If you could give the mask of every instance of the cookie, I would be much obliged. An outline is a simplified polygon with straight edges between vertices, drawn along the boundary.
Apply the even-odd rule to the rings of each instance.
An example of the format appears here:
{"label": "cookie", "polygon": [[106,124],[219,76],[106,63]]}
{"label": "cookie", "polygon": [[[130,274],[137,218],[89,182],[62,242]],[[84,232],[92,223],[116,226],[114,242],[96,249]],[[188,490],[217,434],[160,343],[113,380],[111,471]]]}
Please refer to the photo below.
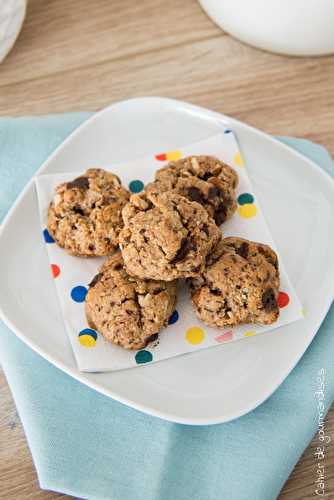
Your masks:
{"label": "cookie", "polygon": [[144,279],[152,279],[169,281],[179,278],[197,276],[203,269],[207,255],[220,238],[220,231],[205,209],[199,204],[174,193],[164,193],[160,195],[144,194],[131,196],[129,204],[123,209],[124,228],[120,231],[120,245],[126,269],[130,275],[137,276]]}
{"label": "cookie", "polygon": [[171,161],[167,165],[156,172],[155,181],[145,188],[148,193],[152,192],[157,194],[168,191],[172,191],[185,197],[191,201],[196,201],[204,207],[215,221],[217,225],[220,225],[231,217],[237,208],[236,197],[236,189],[238,182],[238,177],[235,171],[228,165],[214,157],[210,156],[190,156],[177,161]]}
{"label": "cookie", "polygon": [[223,328],[248,323],[272,324],[278,319],[279,311],[277,300],[279,289],[279,275],[277,255],[269,246],[239,238],[229,237],[221,241],[207,259],[207,265],[201,276],[190,281],[192,296],[192,301],[198,317],[210,326]]}
{"label": "cookie", "polygon": [[55,191],[55,196],[49,206],[48,215],[48,228],[49,232],[59,246],[64,248],[70,254],[83,257],[102,256],[112,253],[118,246],[118,237],[122,224],[121,212],[129,198],[130,194],[121,184],[119,178],[115,175],[102,169],[89,169],[81,176],[70,182],[64,183],[58,186]]}
{"label": "cookie", "polygon": [[174,309],[176,300],[176,281],[166,282],[161,281],[143,280],[129,276],[124,268],[121,254],[118,250],[114,255],[108,258],[90,284],[85,301],[86,316],[90,327],[98,331],[109,341],[128,349],[140,349],[146,346],[148,342],[155,339],[155,335],[166,325]]}

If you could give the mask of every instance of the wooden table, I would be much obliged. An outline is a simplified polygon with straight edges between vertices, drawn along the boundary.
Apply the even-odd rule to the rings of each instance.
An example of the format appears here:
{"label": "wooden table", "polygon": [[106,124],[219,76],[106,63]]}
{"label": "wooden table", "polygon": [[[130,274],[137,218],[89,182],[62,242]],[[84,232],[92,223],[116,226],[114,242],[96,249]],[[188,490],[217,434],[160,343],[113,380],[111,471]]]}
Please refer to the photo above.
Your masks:
{"label": "wooden table", "polygon": [[[152,95],[168,96],[186,100],[228,114],[273,134],[301,136],[321,143],[334,153],[333,127],[334,123],[334,57],[310,58],[299,59],[283,57],[256,50],[240,43],[218,29],[204,14],[195,0],[145,0],[137,2],[130,0],[97,0],[93,1],[71,0],[30,0],[24,28],[13,50],[0,67],[0,115],[44,114],[77,110],[95,110],[115,101],[135,96]],[[0,498],[11,500],[36,498],[48,499],[64,496],[39,490],[34,469],[21,425],[4,376],[0,373]],[[280,500],[314,499],[315,458],[313,454],[316,443],[315,439],[304,454],[280,495]],[[334,499],[334,445],[327,454],[327,488]],[[327,433],[334,433],[334,407],[327,417]]]}

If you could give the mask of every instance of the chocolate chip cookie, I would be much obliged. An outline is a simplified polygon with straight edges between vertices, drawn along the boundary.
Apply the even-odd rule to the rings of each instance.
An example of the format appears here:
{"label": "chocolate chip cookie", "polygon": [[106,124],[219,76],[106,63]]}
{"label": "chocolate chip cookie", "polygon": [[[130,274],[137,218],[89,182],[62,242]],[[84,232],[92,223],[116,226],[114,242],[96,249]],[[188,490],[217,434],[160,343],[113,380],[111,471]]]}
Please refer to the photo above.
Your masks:
{"label": "chocolate chip cookie", "polygon": [[203,206],[214,219],[217,225],[220,225],[231,217],[235,211],[237,206],[236,201],[236,189],[238,182],[238,177],[235,171],[228,165],[214,157],[210,156],[192,156],[176,161],[171,161],[167,165],[156,172],[155,181],[146,187],[146,192],[160,193],[168,191],[172,191],[185,197],[191,201],[195,201]]}
{"label": "chocolate chip cookie", "polygon": [[114,255],[108,258],[90,284],[85,301],[86,316],[90,327],[98,331],[109,341],[128,349],[140,349],[146,346],[148,342],[155,339],[155,335],[166,325],[174,309],[176,300],[176,281],[167,282],[148,280],[143,280],[129,276],[124,268],[121,254],[118,250]]}
{"label": "chocolate chip cookie", "polygon": [[230,237],[222,240],[208,257],[205,270],[199,277],[190,281],[192,296],[192,301],[198,317],[210,326],[225,327],[249,323],[271,324],[277,320],[279,315],[279,308],[277,302],[279,287],[279,275],[277,255],[269,246],[239,238]]}
{"label": "chocolate chip cookie", "polygon": [[130,275],[137,276],[144,279],[152,279],[170,281],[178,278],[191,277],[198,275],[204,268],[206,256],[220,238],[220,231],[208,213],[201,205],[173,192],[169,192],[158,195],[151,193],[131,196],[130,201],[122,211],[124,226],[120,233],[120,245],[126,269]]}
{"label": "chocolate chip cookie", "polygon": [[130,194],[121,184],[119,178],[115,175],[102,169],[94,168],[87,170],[83,175],[70,182],[64,183],[58,186],[55,191],[55,196],[49,206],[48,215],[48,230],[59,246],[63,247],[70,254],[83,257],[108,255],[118,247],[118,234],[123,224],[121,214],[122,209],[129,199]]}

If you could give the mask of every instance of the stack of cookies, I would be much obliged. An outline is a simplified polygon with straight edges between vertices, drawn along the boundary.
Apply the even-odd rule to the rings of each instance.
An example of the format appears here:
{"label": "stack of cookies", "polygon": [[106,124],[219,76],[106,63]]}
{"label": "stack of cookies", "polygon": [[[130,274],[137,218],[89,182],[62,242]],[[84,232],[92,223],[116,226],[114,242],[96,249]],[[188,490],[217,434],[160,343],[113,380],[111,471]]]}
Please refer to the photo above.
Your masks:
{"label": "stack of cookies", "polygon": [[247,323],[271,324],[277,320],[279,313],[277,301],[279,286],[278,260],[274,251],[266,245],[237,238],[223,238],[220,226],[235,214],[236,206],[237,173],[229,166],[211,156],[191,156],[168,164],[156,172],[155,180],[146,186],[143,193],[131,195],[116,175],[101,169],[89,169],[80,177],[58,186],[48,212],[48,229],[55,241],[69,253],[79,257],[108,256],[97,275],[92,278],[86,298],[86,314],[89,325],[103,335],[106,339],[127,349],[141,349],[153,340],[169,319],[175,307],[178,280],[186,278],[190,287],[192,302],[198,317],[210,326],[221,328]]}

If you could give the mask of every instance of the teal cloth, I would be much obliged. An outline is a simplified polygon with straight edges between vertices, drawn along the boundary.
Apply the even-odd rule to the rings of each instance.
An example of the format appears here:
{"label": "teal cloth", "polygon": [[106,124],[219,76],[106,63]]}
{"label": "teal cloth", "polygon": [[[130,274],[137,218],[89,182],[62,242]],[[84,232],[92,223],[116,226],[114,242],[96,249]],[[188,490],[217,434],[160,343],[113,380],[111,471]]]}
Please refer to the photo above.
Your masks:
{"label": "teal cloth", "polygon": [[[194,427],[169,423],[136,411],[95,392],[74,380],[47,362],[20,341],[4,325],[0,324],[0,348],[2,364],[22,421],[37,471],[41,487],[88,499],[133,500],[270,500],[276,497],[317,428],[316,379],[318,371],[322,368],[326,371],[326,411],[334,398],[334,309],[332,308],[307,352],[286,380],[266,402],[250,413],[232,422],[213,426]],[[46,157],[89,114],[72,114],[37,118],[0,119],[0,212],[3,217],[21,189]],[[288,138],[279,138],[315,161],[322,168],[333,173],[333,162],[324,148],[304,140]]]}

